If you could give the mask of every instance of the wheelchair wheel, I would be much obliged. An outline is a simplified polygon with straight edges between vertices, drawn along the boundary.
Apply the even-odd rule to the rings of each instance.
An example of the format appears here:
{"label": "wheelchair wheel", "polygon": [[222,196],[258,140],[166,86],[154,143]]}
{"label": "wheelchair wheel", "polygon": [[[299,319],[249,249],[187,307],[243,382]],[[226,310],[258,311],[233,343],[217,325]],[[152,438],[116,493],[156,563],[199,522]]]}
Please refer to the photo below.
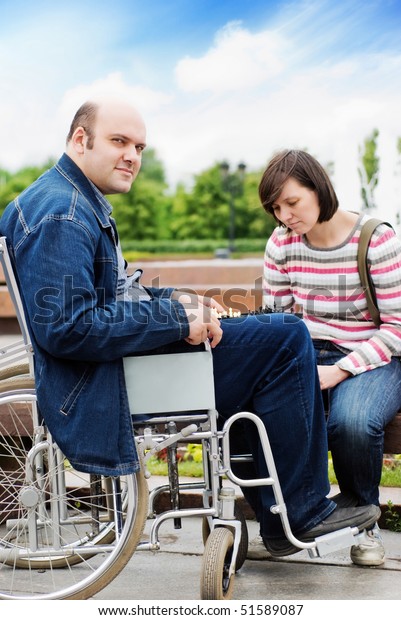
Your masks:
{"label": "wheelchair wheel", "polygon": [[[0,599],[85,599],[102,589],[115,578],[131,557],[141,537],[147,516],[148,493],[146,481],[141,473],[120,478],[92,477],[72,469],[62,454],[35,420],[35,402],[24,395],[23,380],[20,376],[21,395],[8,396],[0,389]],[[27,382],[25,392],[33,387]]]}
{"label": "wheelchair wheel", "polygon": [[224,527],[218,527],[213,530],[209,536],[205,547],[202,564],[200,594],[202,600],[230,600],[232,596],[234,576],[229,577],[229,568],[231,557],[234,538],[232,532]]}
{"label": "wheelchair wheel", "polygon": [[[238,550],[237,555],[235,566],[236,573],[241,569],[247,557],[249,541],[248,530],[246,520],[243,511],[236,501],[234,511],[235,518],[241,522],[241,537]],[[202,519],[202,538],[205,546],[210,533],[210,528],[209,523],[206,517]]]}

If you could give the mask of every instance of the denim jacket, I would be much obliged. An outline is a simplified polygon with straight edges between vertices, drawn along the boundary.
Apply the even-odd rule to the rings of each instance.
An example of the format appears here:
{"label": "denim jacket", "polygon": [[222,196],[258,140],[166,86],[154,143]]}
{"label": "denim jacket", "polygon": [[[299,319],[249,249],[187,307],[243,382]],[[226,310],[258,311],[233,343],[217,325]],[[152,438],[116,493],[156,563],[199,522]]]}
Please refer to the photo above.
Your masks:
{"label": "denim jacket", "polygon": [[56,165],[39,178],[6,208],[0,221],[0,233],[6,237],[16,272],[28,322],[35,354],[35,375],[40,412],[55,440],[74,467],[82,471],[110,475],[133,473],[139,468],[132,430],[123,370],[122,358],[181,340],[189,334],[188,320],[182,304],[170,298],[172,289],[148,289],[151,299],[138,301],[117,300],[118,261],[115,236],[110,216],[111,206],[65,153]]}

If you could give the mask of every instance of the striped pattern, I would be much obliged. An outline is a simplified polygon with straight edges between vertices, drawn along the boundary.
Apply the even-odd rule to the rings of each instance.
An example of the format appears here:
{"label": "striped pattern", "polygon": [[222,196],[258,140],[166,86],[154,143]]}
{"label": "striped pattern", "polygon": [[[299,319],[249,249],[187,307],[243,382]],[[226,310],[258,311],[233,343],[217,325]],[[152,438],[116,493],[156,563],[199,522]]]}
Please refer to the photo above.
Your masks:
{"label": "striped pattern", "polygon": [[357,249],[362,225],[369,217],[363,213],[359,218],[353,231],[344,243],[334,248],[318,249],[310,246],[304,237],[281,227],[277,227],[267,242],[264,265],[263,300],[265,306],[276,310],[289,311],[302,309],[304,320],[313,338],[329,340],[345,349],[345,356],[337,365],[355,375],[389,363],[392,356],[401,356],[401,244],[391,229],[385,225],[380,225],[373,234],[368,251],[368,261],[383,324],[377,329],[371,319],[358,273],[357,262]]}

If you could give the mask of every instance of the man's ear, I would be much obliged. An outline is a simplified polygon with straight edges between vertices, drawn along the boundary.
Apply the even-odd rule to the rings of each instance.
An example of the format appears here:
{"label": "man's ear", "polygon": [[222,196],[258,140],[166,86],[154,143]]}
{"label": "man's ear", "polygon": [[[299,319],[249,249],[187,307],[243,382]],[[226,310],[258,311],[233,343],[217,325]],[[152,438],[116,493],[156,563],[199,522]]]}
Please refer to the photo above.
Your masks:
{"label": "man's ear", "polygon": [[82,126],[76,128],[72,136],[70,143],[74,150],[79,154],[83,154],[85,149],[87,138],[86,132]]}

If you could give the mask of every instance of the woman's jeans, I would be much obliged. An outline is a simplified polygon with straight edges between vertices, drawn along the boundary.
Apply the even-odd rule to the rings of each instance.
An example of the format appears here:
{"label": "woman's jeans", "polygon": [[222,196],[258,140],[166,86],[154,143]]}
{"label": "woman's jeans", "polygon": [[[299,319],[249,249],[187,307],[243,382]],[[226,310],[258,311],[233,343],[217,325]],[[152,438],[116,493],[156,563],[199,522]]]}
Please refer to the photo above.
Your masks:
{"label": "woman's jeans", "polygon": [[[398,358],[393,358],[389,364],[347,379],[336,386],[326,391],[329,415],[327,425],[329,448],[332,454],[334,469],[342,493],[353,495],[360,505],[371,504],[379,505],[379,487],[382,469],[384,437],[384,429],[401,407],[401,363]],[[346,354],[328,341],[314,340],[317,365],[333,365]]]}

